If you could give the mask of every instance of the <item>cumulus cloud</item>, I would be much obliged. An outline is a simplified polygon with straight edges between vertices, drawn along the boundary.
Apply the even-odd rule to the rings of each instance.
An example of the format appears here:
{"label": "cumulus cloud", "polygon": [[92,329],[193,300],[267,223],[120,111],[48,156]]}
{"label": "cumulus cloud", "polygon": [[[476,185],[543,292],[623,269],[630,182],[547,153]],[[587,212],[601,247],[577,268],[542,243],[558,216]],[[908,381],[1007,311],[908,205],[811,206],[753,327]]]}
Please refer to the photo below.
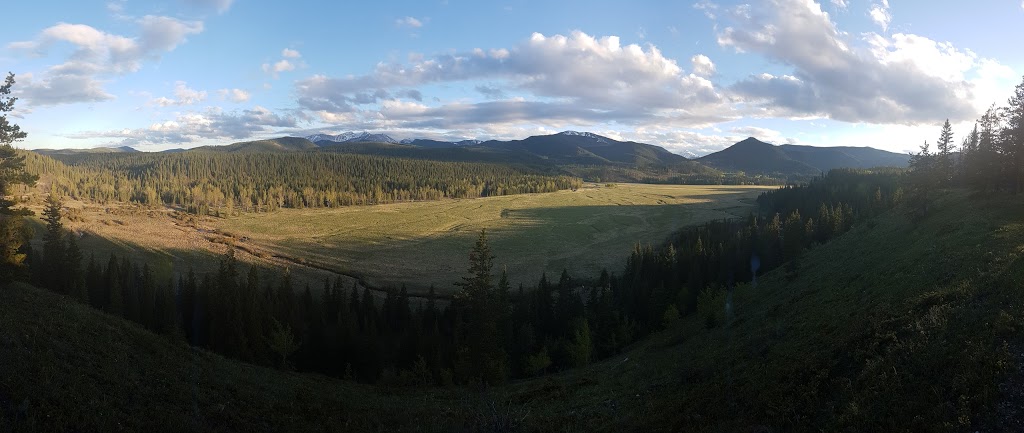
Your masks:
{"label": "cumulus cloud", "polygon": [[261,67],[264,72],[269,73],[275,78],[277,78],[281,72],[291,71],[295,69],[295,65],[286,59],[283,59],[279,61],[274,63],[264,63]]}
{"label": "cumulus cloud", "polygon": [[159,97],[152,100],[151,103],[162,107],[175,106],[191,105],[204,101],[207,95],[207,91],[199,91],[189,88],[186,82],[182,81],[177,81],[175,85],[174,94],[175,98]]}
{"label": "cumulus cloud", "polygon": [[[199,21],[182,21],[174,18],[158,16],[146,16],[135,20],[139,33],[135,38],[107,33],[87,25],[79,24],[59,23],[44,30],[33,40],[9,43],[8,48],[41,56],[47,55],[56,45],[70,44],[73,49],[63,62],[52,66],[43,73],[40,79],[24,85],[21,91],[28,104],[51,105],[112,99],[110,95],[103,90],[101,77],[137,72],[146,60],[159,59],[163,53],[171,51],[186,40],[188,36],[202,32],[204,26]],[[73,83],[80,85],[80,90],[68,92],[66,97],[55,94],[54,90],[69,87]]]}
{"label": "cumulus cloud", "polygon": [[709,78],[715,74],[716,68],[712,61],[706,56],[702,54],[698,54],[691,58],[691,67],[695,75],[706,78]]}
{"label": "cumulus cloud", "polygon": [[117,130],[113,131],[92,131],[66,135],[72,139],[94,139],[109,140],[108,144],[115,144],[132,146],[145,145],[187,144],[205,140],[242,140],[251,138],[259,134],[271,132],[278,128],[293,128],[298,124],[295,116],[276,114],[261,106],[256,106],[251,109],[237,112],[227,112],[214,106],[202,112],[189,112],[177,115],[174,119],[155,123],[143,128]]}
{"label": "cumulus cloud", "polygon": [[420,28],[423,26],[423,22],[419,19],[409,16],[407,16],[402,18],[396,19],[396,25],[414,28]]}
{"label": "cumulus cloud", "polygon": [[282,59],[276,62],[270,63],[263,63],[261,66],[262,71],[269,74],[275,79],[279,78],[280,73],[295,70],[297,65],[294,61],[301,58],[301,54],[296,50],[284,48],[281,53]]}
{"label": "cumulus cloud", "polygon": [[223,100],[229,100],[236,103],[240,103],[248,101],[251,97],[250,93],[242,89],[235,88],[233,89],[222,89],[218,90],[219,97]]}
{"label": "cumulus cloud", "polygon": [[533,101],[501,101],[474,103],[459,102],[439,107],[424,107],[413,112],[382,109],[376,113],[390,120],[399,119],[425,125],[451,125],[548,119],[554,122],[583,122],[606,121],[615,117],[619,122],[666,121],[689,124],[706,122],[710,118],[722,118],[715,110],[722,107],[723,98],[707,78],[685,71],[674,60],[667,58],[654,46],[622,45],[618,37],[612,36],[598,38],[578,31],[566,36],[535,33],[527,41],[509,49],[476,49],[465,52],[417,58],[407,64],[380,63],[371,74],[343,77],[313,76],[296,82],[299,106],[316,112],[350,113],[359,111],[361,106],[380,103],[393,99],[392,89],[416,87],[429,84],[486,80],[493,84],[475,87],[478,92],[492,99],[501,97],[508,88],[543,100]]}
{"label": "cumulus cloud", "polygon": [[888,38],[871,32],[858,41],[848,39],[813,0],[770,0],[766,5],[747,14],[734,14],[732,23],[718,33],[718,44],[743,52],[761,54],[776,62],[793,67],[789,74],[754,74],[735,84],[729,89],[746,100],[761,106],[760,116],[807,117],[826,117],[849,122],[896,123],[914,124],[948,118],[961,119],[976,116],[972,103],[976,84],[967,80],[966,72],[978,67],[979,61],[974,53],[919,36],[898,34]]}

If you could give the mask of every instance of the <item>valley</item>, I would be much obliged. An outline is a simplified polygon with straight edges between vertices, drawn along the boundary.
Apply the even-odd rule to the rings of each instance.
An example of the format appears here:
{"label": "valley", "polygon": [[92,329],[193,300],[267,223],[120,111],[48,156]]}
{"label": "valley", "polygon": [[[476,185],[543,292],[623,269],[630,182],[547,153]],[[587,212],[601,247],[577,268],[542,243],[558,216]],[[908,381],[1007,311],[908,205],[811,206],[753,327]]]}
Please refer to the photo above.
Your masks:
{"label": "valley", "polygon": [[[553,279],[564,269],[576,278],[595,279],[603,268],[615,274],[636,243],[660,245],[668,234],[685,227],[726,218],[743,218],[754,209],[754,200],[759,193],[775,187],[617,184],[587,184],[578,190],[467,199],[451,199],[325,209],[282,209],[267,213],[245,213],[224,218],[190,215],[167,208],[125,204],[102,206],[72,200],[64,204],[73,217],[64,222],[68,229],[78,233],[84,250],[102,260],[112,253],[147,261],[161,279],[176,277],[193,269],[198,272],[216,271],[217,259],[232,244],[241,260],[270,270],[288,267],[300,283],[319,289],[324,278],[342,277],[350,284],[358,280],[376,289],[406,285],[412,294],[424,294],[432,284],[440,296],[450,296],[468,263],[467,252],[481,229],[487,230],[499,268],[507,268],[514,284],[534,285],[544,271]],[[43,221],[36,220],[37,233],[42,233]]]}
{"label": "valley", "polygon": [[585,184],[580,190],[462,200],[448,200],[320,210],[286,209],[268,214],[247,214],[214,222],[215,228],[248,237],[247,243],[291,257],[300,257],[363,279],[375,287],[407,285],[412,293],[422,293],[433,284],[439,294],[450,294],[468,264],[467,250],[481,230],[487,230],[497,267],[507,267],[513,285],[533,285],[543,272],[553,279],[565,268],[574,278],[593,279],[604,269],[616,273],[635,243],[660,244],[670,232],[711,220],[742,217],[754,210],[753,201],[759,192],[772,187],[649,185],[634,184]]}

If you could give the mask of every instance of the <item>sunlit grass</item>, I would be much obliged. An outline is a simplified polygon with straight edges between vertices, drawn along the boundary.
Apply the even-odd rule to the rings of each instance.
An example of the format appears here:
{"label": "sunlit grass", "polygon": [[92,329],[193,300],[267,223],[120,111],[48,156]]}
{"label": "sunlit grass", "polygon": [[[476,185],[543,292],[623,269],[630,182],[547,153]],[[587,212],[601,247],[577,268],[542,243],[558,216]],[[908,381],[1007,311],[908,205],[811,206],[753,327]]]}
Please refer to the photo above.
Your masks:
{"label": "sunlit grass", "polygon": [[431,284],[437,285],[439,293],[448,292],[466,269],[468,248],[481,229],[488,230],[497,265],[508,268],[513,283],[534,284],[542,272],[558,275],[564,267],[575,277],[595,278],[603,267],[617,273],[635,243],[660,243],[672,232],[686,226],[716,219],[743,216],[752,209],[754,199],[763,187],[616,184],[612,187],[591,184],[577,191],[495,197],[476,199],[405,203],[334,209],[287,209],[267,214],[248,214],[218,222],[217,226],[232,233],[250,237],[250,242],[290,256],[301,257],[362,277],[376,285],[409,285],[414,291],[421,291]]}

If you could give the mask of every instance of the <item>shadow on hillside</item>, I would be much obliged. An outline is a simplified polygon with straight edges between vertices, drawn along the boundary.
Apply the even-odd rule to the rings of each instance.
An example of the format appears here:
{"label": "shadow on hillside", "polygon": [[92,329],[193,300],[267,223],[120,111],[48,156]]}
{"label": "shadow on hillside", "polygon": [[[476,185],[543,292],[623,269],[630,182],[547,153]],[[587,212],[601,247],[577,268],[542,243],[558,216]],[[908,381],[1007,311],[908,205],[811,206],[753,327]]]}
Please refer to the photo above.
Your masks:
{"label": "shadow on hillside", "polygon": [[[514,290],[521,283],[527,287],[534,287],[543,273],[556,282],[562,269],[567,269],[572,277],[583,280],[597,280],[602,269],[619,274],[635,243],[658,244],[665,242],[672,234],[685,227],[716,219],[746,217],[756,198],[741,194],[747,191],[725,188],[712,188],[695,203],[650,205],[607,205],[573,206],[501,210],[501,223],[486,227],[497,276],[503,268],[507,269]],[[309,261],[328,264],[344,273],[359,275],[374,286],[395,288],[405,284],[411,293],[426,293],[430,285],[435,285],[438,294],[451,294],[469,266],[468,254],[480,233],[474,224],[439,233],[403,239],[389,239],[385,242],[361,242],[340,237],[292,240],[273,249],[306,256]]]}

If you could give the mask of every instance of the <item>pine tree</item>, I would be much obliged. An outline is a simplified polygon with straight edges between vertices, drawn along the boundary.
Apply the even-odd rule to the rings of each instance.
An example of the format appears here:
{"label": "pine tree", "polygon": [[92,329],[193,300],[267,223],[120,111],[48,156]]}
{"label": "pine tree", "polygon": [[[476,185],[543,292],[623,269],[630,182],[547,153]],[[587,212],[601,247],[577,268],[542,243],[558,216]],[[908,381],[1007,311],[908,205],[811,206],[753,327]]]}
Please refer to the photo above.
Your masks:
{"label": "pine tree", "polygon": [[459,351],[469,358],[462,361],[463,371],[459,372],[461,377],[467,380],[479,380],[489,383],[497,383],[504,380],[506,364],[504,351],[500,347],[497,340],[497,321],[495,315],[494,300],[495,296],[492,280],[493,256],[488,245],[486,231],[482,230],[469,255],[470,263],[467,276],[463,277],[463,282],[457,284],[461,289],[455,298],[458,308],[462,311],[466,324],[465,347]]}
{"label": "pine tree", "polygon": [[1014,93],[1008,101],[1008,106],[1004,109],[1005,125],[1002,135],[1004,141],[1003,146],[1009,157],[1011,182],[1013,183],[1013,192],[1019,192],[1024,191],[1024,80],[1015,87]]}
{"label": "pine tree", "polygon": [[68,292],[80,302],[84,304],[89,304],[89,292],[86,286],[82,266],[83,253],[79,247],[74,233],[68,233],[67,237],[65,261],[67,267],[65,273]]}
{"label": "pine tree", "polygon": [[803,236],[805,231],[805,227],[798,210],[794,210],[786,219],[784,226],[783,243],[784,258],[786,261],[787,276],[791,278],[796,276],[799,270],[799,257],[802,252],[804,244]]}
{"label": "pine tree", "polygon": [[26,276],[23,264],[27,256],[21,249],[27,240],[23,228],[21,217],[31,213],[24,209],[12,209],[16,202],[5,198],[11,194],[14,186],[20,184],[33,186],[39,177],[25,172],[25,155],[19,155],[12,144],[23,139],[28,135],[17,125],[9,122],[6,113],[12,112],[17,98],[9,96],[15,82],[14,75],[9,73],[0,89],[0,283],[5,283]]}
{"label": "pine tree", "polygon": [[987,193],[990,189],[997,189],[999,176],[1000,164],[998,151],[999,145],[999,112],[993,104],[983,115],[978,123],[978,148],[975,166],[975,188]]}
{"label": "pine tree", "polygon": [[948,118],[943,125],[937,145],[937,151],[935,165],[936,173],[940,186],[944,186],[948,185],[953,176],[954,166],[953,164],[952,153],[954,149],[952,130]]}
{"label": "pine tree", "polygon": [[927,215],[928,209],[931,199],[931,192],[934,188],[937,182],[935,157],[930,151],[930,145],[926,140],[921,147],[919,153],[912,155],[909,163],[911,171],[911,177],[913,192],[911,199],[911,203],[918,216],[923,217]]}
{"label": "pine tree", "polygon": [[55,192],[51,191],[46,200],[43,213],[46,224],[46,231],[43,237],[43,259],[45,271],[43,275],[45,287],[60,293],[68,293],[69,288],[65,286],[64,276],[67,268],[65,261],[64,229],[61,220],[62,201],[57,196]]}

